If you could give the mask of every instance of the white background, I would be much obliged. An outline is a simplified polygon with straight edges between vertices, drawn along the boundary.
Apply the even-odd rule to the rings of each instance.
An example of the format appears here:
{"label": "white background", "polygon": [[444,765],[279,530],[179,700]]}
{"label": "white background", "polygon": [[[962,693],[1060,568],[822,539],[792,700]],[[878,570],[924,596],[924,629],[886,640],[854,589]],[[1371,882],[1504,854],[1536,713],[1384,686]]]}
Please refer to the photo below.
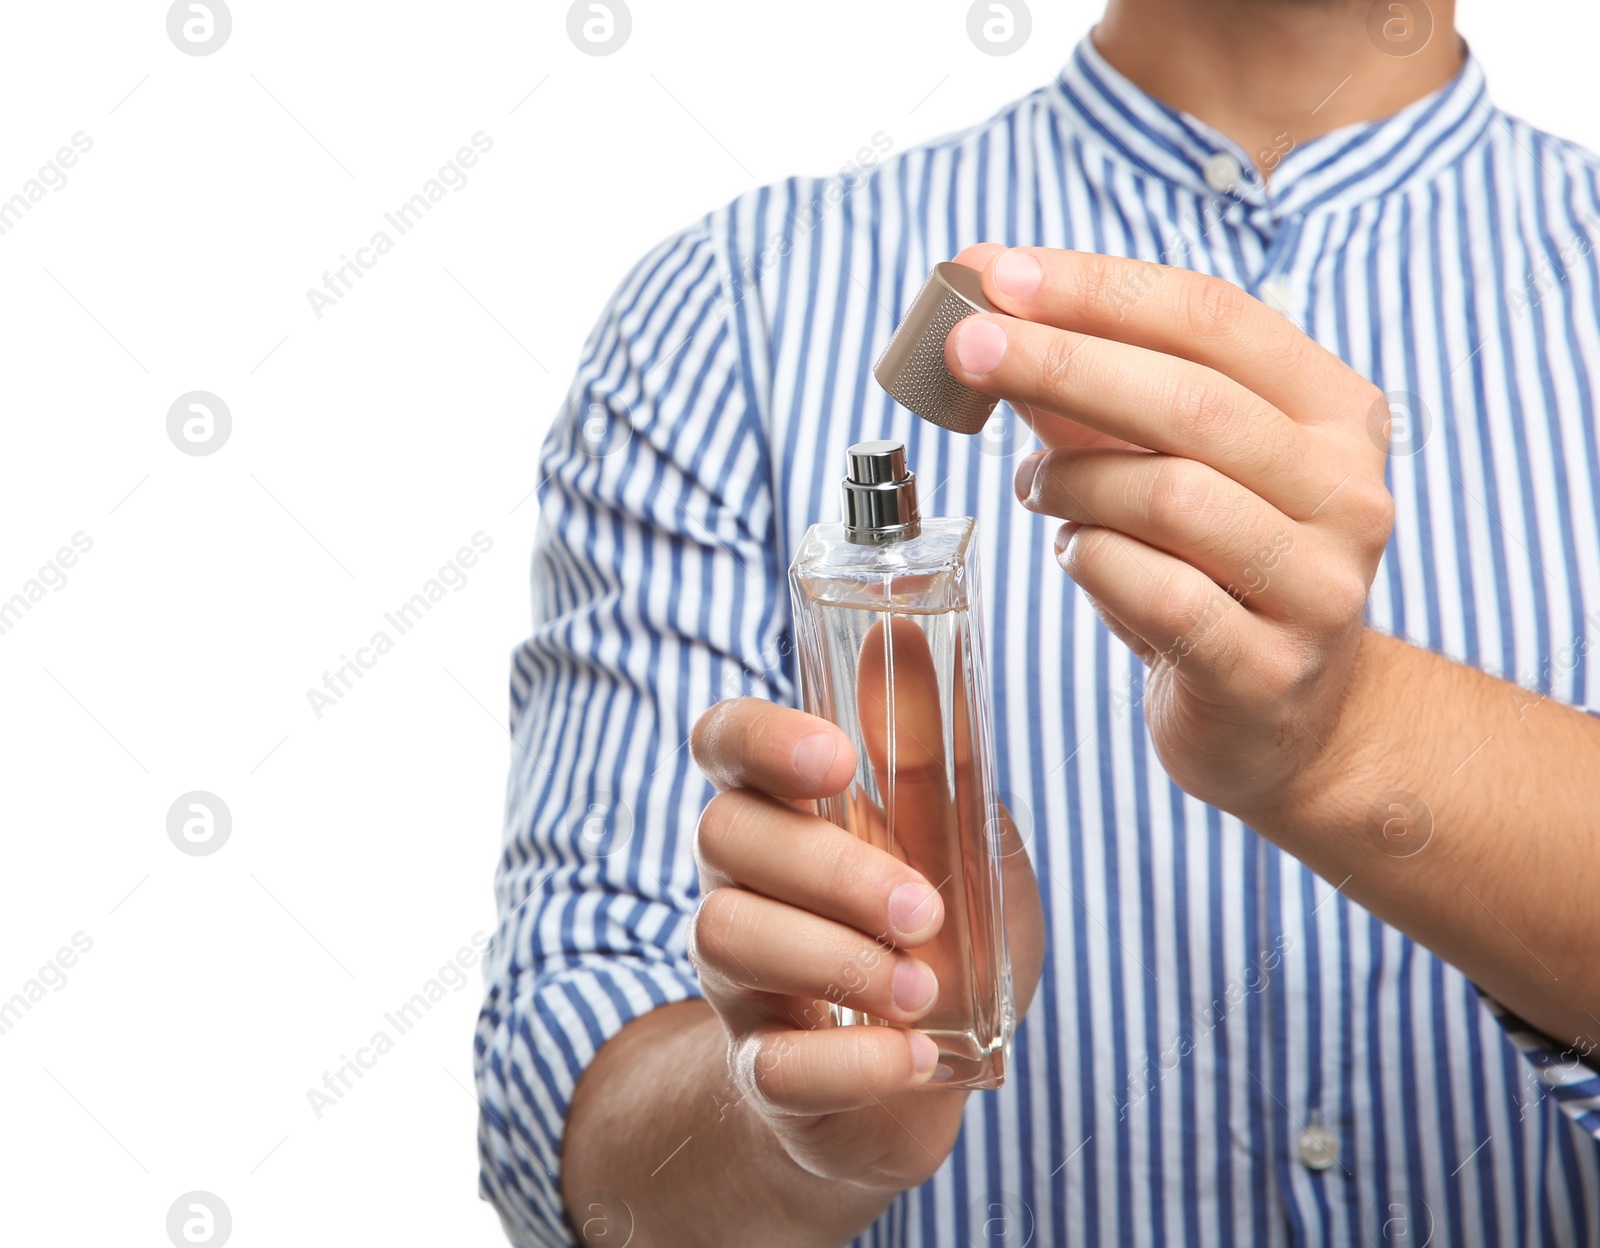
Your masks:
{"label": "white background", "polygon": [[[80,130],[93,147],[1,240],[0,601],[19,591],[75,532],[94,546],[0,641],[5,861],[0,876],[0,1003],[80,931],[94,946],[0,1041],[0,1241],[165,1245],[168,1206],[193,1188],[216,1193],[233,1212],[232,1244],[503,1243],[495,1216],[477,1200],[470,1040],[480,993],[478,967],[319,1120],[306,1096],[478,932],[489,932],[505,767],[507,655],[525,628],[538,447],[597,312],[630,263],[662,237],[749,187],[797,172],[832,173],[882,129],[899,149],[975,121],[1050,77],[1098,13],[1097,3],[1034,1],[1031,41],[1011,57],[985,57],[967,40],[965,1],[632,3],[633,34],[617,54],[595,59],[568,41],[565,2],[441,5],[234,0],[229,41],[211,56],[181,54],[166,35],[166,2],[6,6],[0,41],[0,199],[10,198]],[[1588,0],[1509,5],[1467,0],[1460,18],[1502,107],[1600,149],[1592,63],[1600,21]],[[494,548],[320,720],[305,695],[479,531]],[[306,296],[430,177],[480,130],[493,144],[467,177],[319,320]],[[165,432],[168,406],[189,390],[213,391],[232,410],[232,436],[211,456],[180,454]],[[184,855],[166,836],[167,809],[190,789],[218,794],[232,812],[232,837],[212,856]]]}

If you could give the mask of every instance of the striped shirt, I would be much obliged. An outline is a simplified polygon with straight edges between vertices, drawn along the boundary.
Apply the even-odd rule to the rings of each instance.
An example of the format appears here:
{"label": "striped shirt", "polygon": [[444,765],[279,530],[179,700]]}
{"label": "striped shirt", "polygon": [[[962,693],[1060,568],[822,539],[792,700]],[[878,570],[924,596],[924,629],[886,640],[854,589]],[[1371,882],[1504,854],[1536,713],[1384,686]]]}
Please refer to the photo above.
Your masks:
{"label": "striped shirt", "polygon": [[[1467,979],[1229,816],[1186,796],[1163,774],[1141,716],[1142,665],[1109,634],[1051,557],[1055,521],[1018,508],[1010,481],[1032,435],[1003,404],[981,438],[951,436],[897,409],[870,378],[870,366],[931,266],[982,240],[1155,259],[1223,277],[1271,303],[1390,395],[1397,415],[1388,477],[1399,515],[1369,603],[1370,625],[1575,707],[1600,708],[1600,461],[1594,408],[1600,379],[1600,162],[1493,107],[1478,62],[1396,116],[1299,143],[1291,132],[1254,159],[1207,125],[1159,104],[1113,70],[1086,39],[1057,79],[972,129],[826,180],[799,178],[751,192],[650,252],[627,277],[587,343],[569,401],[547,439],[534,569],[535,628],[512,662],[514,755],[497,892],[501,915],[476,1042],[483,1189],[518,1245],[572,1243],[561,1216],[559,1150],[573,1086],[600,1045],[638,1014],[700,993],[684,940],[699,895],[691,835],[710,790],[685,748],[697,715],[730,694],[797,702],[785,567],[808,525],[836,518],[842,450],[861,438],[901,438],[923,487],[924,514],[977,517],[1001,795],[1025,829],[1043,892],[1049,943],[1040,991],[1017,1033],[1005,1087],[970,1097],[960,1142],[930,1182],[897,1198],[858,1246],[1600,1244],[1600,1063],[1580,1061],[1483,998]],[[627,1219],[619,1201],[600,1194],[572,1216]],[[692,1139],[667,1164],[689,1174],[709,1155]],[[1425,733],[1426,707],[1403,711]]]}

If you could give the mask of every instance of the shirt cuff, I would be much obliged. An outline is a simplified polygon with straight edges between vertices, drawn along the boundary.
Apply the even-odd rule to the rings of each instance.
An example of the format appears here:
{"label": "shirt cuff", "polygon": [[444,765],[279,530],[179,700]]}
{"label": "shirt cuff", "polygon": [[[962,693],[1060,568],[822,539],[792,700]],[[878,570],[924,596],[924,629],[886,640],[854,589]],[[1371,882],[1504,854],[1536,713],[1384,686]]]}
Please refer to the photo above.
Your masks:
{"label": "shirt cuff", "polygon": [[1588,1134],[1600,1141],[1600,1057],[1593,1048],[1583,1052],[1572,1046],[1563,1046],[1535,1028],[1480,990],[1480,996],[1511,1042],[1531,1063],[1539,1080],[1564,1114]]}
{"label": "shirt cuff", "polygon": [[[485,1002],[476,1036],[479,1104],[480,1194],[496,1206],[511,1242],[519,1248],[577,1248],[563,1211],[560,1158],[567,1114],[578,1079],[601,1046],[631,1020],[665,1004],[703,995],[691,964],[610,956],[585,959],[578,965],[495,986]],[[592,1211],[571,1210],[574,1224],[590,1218],[627,1218],[623,1206],[599,1193]],[[625,1227],[618,1225],[604,1229],[625,1238]]]}

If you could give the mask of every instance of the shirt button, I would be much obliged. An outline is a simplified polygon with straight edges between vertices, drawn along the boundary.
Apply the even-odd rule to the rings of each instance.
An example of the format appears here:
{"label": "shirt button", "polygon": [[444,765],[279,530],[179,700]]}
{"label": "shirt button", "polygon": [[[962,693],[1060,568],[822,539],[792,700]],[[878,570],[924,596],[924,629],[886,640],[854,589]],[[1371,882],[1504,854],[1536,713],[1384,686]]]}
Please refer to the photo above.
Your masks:
{"label": "shirt button", "polygon": [[1236,189],[1242,181],[1242,167],[1237,159],[1227,152],[1218,152],[1209,158],[1204,168],[1204,178],[1209,188],[1218,194],[1227,194]]}
{"label": "shirt button", "polygon": [[1298,1140],[1298,1152],[1301,1162],[1310,1169],[1320,1171],[1330,1168],[1338,1161],[1338,1139],[1329,1129],[1315,1124],[1304,1131]]}

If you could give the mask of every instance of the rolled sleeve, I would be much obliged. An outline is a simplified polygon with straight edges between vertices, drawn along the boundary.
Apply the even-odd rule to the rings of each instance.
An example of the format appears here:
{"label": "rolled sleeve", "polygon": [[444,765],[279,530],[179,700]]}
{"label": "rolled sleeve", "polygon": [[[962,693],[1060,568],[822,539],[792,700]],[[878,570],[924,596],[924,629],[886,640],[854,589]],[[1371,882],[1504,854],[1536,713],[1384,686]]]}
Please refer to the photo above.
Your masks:
{"label": "rolled sleeve", "polygon": [[512,753],[504,853],[495,878],[500,921],[486,968],[486,994],[475,1041],[482,1195],[494,1204],[516,1245],[573,1245],[562,1197],[560,1166],[566,1116],[578,1079],[601,1046],[631,1020],[661,1005],[701,994],[686,948],[686,930],[699,894],[692,831],[711,790],[691,762],[687,742],[695,718],[718,698],[742,691],[792,701],[792,681],[783,669],[786,599],[771,535],[772,499],[768,452],[739,338],[739,307],[727,297],[729,268],[709,220],[657,247],[626,279],[588,340],[568,399],[546,442],[539,467],[541,511],[533,558],[534,630],[512,660]]}
{"label": "rolled sleeve", "polygon": [[1582,1052],[1570,1046],[1563,1046],[1484,994],[1480,994],[1486,1006],[1501,1025],[1511,1043],[1532,1065],[1541,1084],[1562,1112],[1584,1131],[1600,1142],[1600,1064],[1594,1051]]}
{"label": "rolled sleeve", "polygon": [[[1511,1044],[1530,1062],[1540,1083],[1563,1113],[1600,1144],[1600,1053],[1592,1049],[1582,1051],[1572,1046],[1564,1046],[1516,1015],[1480,989],[1479,994],[1486,1007],[1502,1028]],[[1600,720],[1600,708],[1577,704],[1574,708]]]}
{"label": "rolled sleeve", "polygon": [[658,1006],[701,994],[692,969],[673,961],[652,963],[612,956],[587,965],[520,979],[506,991],[492,986],[481,1017],[477,1046],[479,1101],[480,1193],[497,1208],[511,1242],[521,1245],[574,1245],[575,1241],[564,1216],[560,1182],[560,1151],[566,1115],[577,1081],[602,1044],[631,1020]]}

